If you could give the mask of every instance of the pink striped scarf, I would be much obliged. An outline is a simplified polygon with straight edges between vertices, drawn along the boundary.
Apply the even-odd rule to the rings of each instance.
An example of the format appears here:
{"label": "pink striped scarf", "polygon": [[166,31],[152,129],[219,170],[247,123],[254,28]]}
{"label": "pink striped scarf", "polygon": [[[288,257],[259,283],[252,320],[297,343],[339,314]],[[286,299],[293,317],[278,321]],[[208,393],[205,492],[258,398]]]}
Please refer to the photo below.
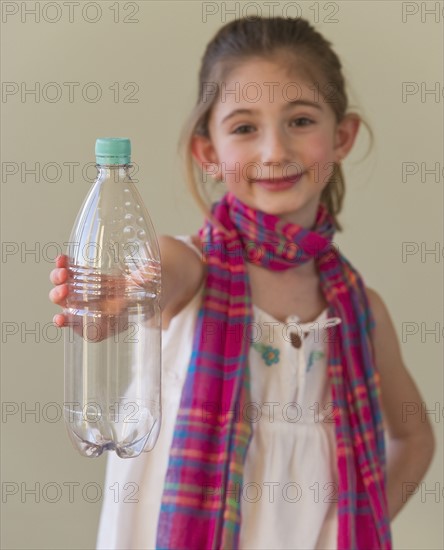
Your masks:
{"label": "pink striped scarf", "polygon": [[252,323],[252,305],[245,261],[251,261],[268,269],[282,270],[294,267],[315,258],[323,293],[328,304],[328,317],[340,317],[343,323],[333,328],[328,348],[328,372],[332,387],[332,397],[335,407],[335,430],[337,443],[338,491],[338,549],[391,549],[391,537],[385,490],[385,453],[380,401],[379,377],[374,365],[370,337],[374,322],[360,275],[332,244],[334,229],[331,218],[324,206],[319,206],[314,228],[309,230],[247,207],[229,193],[213,207],[212,214],[227,231],[223,231],[207,220],[200,233],[204,257],[208,268],[203,302],[197,319],[191,359],[183,390],[172,443],[158,527],[157,548],[197,550],[238,548],[241,517],[242,471],[252,431],[249,421],[240,413],[249,399],[249,371],[247,362],[250,343],[248,329]]}

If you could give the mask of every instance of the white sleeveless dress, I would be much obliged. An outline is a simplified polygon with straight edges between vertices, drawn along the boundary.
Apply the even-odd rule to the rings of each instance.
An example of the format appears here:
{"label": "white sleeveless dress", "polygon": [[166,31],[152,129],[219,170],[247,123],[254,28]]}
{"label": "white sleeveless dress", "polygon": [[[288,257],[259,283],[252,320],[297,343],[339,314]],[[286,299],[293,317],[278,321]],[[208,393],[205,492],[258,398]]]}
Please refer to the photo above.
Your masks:
{"label": "white sleeveless dress", "polygon": [[[338,318],[327,319],[327,309],[312,323],[299,323],[296,314],[281,323],[254,305],[249,358],[251,389],[250,402],[242,413],[250,419],[253,432],[245,463],[242,489],[239,493],[242,517],[239,548],[244,549],[337,549],[337,491],[336,444],[332,411],[330,384],[327,374],[326,353],[328,338],[328,326],[340,322]],[[108,455],[102,507],[97,542],[97,550],[154,549],[161,500],[176,417],[192,348],[194,329],[204,290],[203,284],[194,297],[162,333],[162,427],[154,450],[132,459],[120,459],[114,452]],[[177,237],[193,247],[190,237]]]}

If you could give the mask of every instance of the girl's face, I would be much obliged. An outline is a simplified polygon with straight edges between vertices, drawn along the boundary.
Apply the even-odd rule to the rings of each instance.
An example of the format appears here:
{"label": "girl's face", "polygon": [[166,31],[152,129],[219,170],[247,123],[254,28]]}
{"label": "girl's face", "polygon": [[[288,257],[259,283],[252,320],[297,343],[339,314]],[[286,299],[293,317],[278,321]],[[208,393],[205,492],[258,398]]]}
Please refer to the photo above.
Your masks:
{"label": "girl's face", "polygon": [[224,181],[229,191],[245,204],[255,209],[278,216],[308,228],[313,226],[321,194],[331,175],[335,164],[341,161],[352,147],[359,125],[359,118],[350,114],[337,125],[333,110],[320,93],[315,84],[304,79],[289,75],[283,64],[257,58],[243,63],[230,73],[226,81],[222,83],[220,96],[212,110],[209,122],[210,139],[200,136],[194,136],[193,153],[202,166],[203,170]]}

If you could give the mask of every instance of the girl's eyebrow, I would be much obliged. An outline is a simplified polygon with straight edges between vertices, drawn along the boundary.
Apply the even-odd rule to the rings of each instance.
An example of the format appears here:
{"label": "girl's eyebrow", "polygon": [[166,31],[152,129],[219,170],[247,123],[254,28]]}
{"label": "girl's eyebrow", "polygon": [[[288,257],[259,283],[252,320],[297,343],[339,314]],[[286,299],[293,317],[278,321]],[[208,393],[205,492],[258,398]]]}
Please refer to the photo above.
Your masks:
{"label": "girl's eyebrow", "polygon": [[[288,102],[284,109],[287,110],[292,107],[296,105],[297,106],[308,106],[316,108],[319,110],[322,110],[322,108],[319,104],[319,102],[314,102],[307,100],[294,100]],[[244,109],[237,109],[233,111],[224,117],[221,122],[223,123],[232,117],[237,114],[252,114],[257,113],[257,109],[248,109],[242,108]]]}

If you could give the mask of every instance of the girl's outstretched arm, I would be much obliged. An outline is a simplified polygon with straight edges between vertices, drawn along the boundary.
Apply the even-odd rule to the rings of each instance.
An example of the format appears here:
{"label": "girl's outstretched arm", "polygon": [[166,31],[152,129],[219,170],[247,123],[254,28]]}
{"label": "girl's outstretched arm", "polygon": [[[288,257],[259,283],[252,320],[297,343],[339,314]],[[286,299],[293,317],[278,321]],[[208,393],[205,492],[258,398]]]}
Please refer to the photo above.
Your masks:
{"label": "girl's outstretched arm", "polygon": [[403,363],[398,338],[388,311],[380,296],[371,289],[367,289],[369,301],[376,323],[373,338],[376,366],[379,371],[381,379],[381,394],[383,414],[388,437],[387,442],[387,495],[390,519],[394,518],[404,505],[409,497],[415,493],[431,462],[434,453],[435,443],[432,427],[425,412],[425,404],[414,382]]}
{"label": "girl's outstretched arm", "polygon": [[[162,310],[162,327],[167,328],[171,320],[194,296],[203,280],[206,271],[205,264],[191,248],[181,241],[169,236],[159,236],[159,243],[161,258],[162,282],[162,288],[160,305]],[[67,256],[63,255],[56,258],[56,268],[51,271],[50,280],[55,286],[50,290],[49,297],[52,302],[62,307],[66,307],[68,291],[68,271]],[[117,315],[124,307],[123,301],[119,299],[113,300],[108,299],[101,305],[104,311]],[[62,327],[66,326],[66,317],[63,313],[59,313],[54,316],[53,321],[56,326]],[[101,332],[102,339],[107,337],[109,333],[103,326]],[[195,236],[192,241],[200,249],[200,244]],[[81,326],[78,331],[83,334]]]}
{"label": "girl's outstretched arm", "polygon": [[[162,313],[162,322],[163,328],[167,328],[172,318],[179,313],[194,296],[202,282],[206,271],[204,262],[198,256],[188,245],[181,241],[170,236],[163,235],[159,237],[159,244],[161,256],[162,282],[161,307]],[[193,241],[199,249],[200,248],[197,240],[193,237]]]}

